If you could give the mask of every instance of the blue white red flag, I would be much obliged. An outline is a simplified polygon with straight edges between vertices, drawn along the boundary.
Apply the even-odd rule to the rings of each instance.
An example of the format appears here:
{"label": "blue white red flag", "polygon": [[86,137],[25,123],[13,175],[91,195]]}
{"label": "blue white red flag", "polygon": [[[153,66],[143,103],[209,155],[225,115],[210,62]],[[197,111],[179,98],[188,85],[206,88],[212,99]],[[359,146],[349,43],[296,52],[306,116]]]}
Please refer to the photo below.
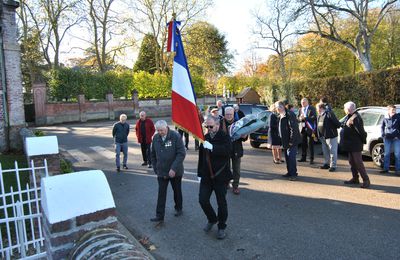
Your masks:
{"label": "blue white red flag", "polygon": [[175,31],[170,32],[172,36],[171,43],[172,44],[171,50],[175,50],[175,55],[173,64],[172,87],[172,119],[173,123],[183,130],[193,135],[197,139],[204,140],[203,132],[196,104],[196,98],[190,74],[179,29],[176,26],[180,24],[174,20],[167,25]]}
{"label": "blue white red flag", "polygon": [[177,26],[181,25],[180,24],[180,22],[174,20],[168,23],[168,29],[167,48],[167,52],[175,52],[176,50],[176,44],[177,30]]}

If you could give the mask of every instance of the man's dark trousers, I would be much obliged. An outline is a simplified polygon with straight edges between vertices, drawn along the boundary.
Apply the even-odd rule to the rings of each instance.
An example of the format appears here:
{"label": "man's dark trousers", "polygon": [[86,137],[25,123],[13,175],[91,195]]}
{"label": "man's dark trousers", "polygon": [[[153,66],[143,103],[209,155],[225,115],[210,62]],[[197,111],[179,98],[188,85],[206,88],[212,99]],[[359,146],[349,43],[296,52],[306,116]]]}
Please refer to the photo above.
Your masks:
{"label": "man's dark trousers", "polygon": [[159,190],[158,191],[158,196],[156,212],[156,216],[159,218],[164,219],[166,202],[167,194],[168,183],[171,182],[171,184],[174,194],[175,210],[179,211],[182,210],[182,190],[181,188],[182,176],[171,178],[158,177]]}
{"label": "man's dark trousers", "polygon": [[150,150],[151,144],[147,144],[144,142],[142,142],[141,145],[141,149],[143,160],[144,162],[149,164],[150,165],[151,165],[151,161]]}
{"label": "man's dark trousers", "polygon": [[302,154],[301,159],[302,159],[306,160],[307,154],[307,150],[309,147],[310,151],[310,161],[313,161],[314,159],[314,141],[311,135],[307,134],[307,132],[304,128],[301,134],[302,136],[302,145],[301,143],[302,149]]}
{"label": "man's dark trousers", "polygon": [[[202,179],[200,183],[199,198],[199,202],[204,212],[207,217],[209,223],[218,223],[218,229],[226,229],[226,222],[228,215],[227,203],[226,200],[227,186],[225,183],[212,181],[211,180],[205,181]],[[214,191],[216,196],[218,207],[218,217],[216,214],[210,202],[210,198],[213,191]]]}
{"label": "man's dark trousers", "polygon": [[284,151],[288,175],[292,176],[296,176],[298,175],[297,170],[297,164],[296,160],[297,150],[297,145],[295,145],[283,150]]}

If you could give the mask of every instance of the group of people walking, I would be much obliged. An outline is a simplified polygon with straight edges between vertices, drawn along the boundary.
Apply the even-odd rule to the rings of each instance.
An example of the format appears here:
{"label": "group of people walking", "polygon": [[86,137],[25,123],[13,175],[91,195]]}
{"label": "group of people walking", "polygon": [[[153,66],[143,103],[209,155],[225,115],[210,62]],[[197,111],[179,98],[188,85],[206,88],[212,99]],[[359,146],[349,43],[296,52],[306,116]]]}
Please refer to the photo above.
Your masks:
{"label": "group of people walking", "polygon": [[[296,115],[291,106],[284,102],[278,101],[269,108],[272,113],[269,119],[269,143],[273,156],[273,162],[277,164],[286,162],[287,173],[282,175],[292,181],[298,179],[297,162],[306,162],[309,151],[309,164],[314,164],[314,142],[320,140],[322,147],[324,162],[319,168],[328,170],[332,172],[336,171],[338,146],[338,128],[343,128],[340,140],[341,149],[348,152],[348,158],[353,178],[343,183],[348,184],[360,184],[359,177],[363,180],[361,187],[367,189],[370,185],[370,180],[363,163],[362,156],[363,145],[366,141],[366,134],[361,116],[357,113],[355,103],[350,101],[344,104],[345,117],[343,123],[339,121],[326,99],[322,99],[315,107],[311,106],[305,97],[301,101],[301,107]],[[197,173],[200,178],[199,203],[208,221],[202,230],[210,232],[214,225],[218,226],[217,239],[224,239],[226,235],[225,231],[228,214],[226,195],[232,181],[232,194],[240,195],[239,187],[241,163],[243,153],[243,142],[247,140],[248,136],[241,136],[239,140],[232,141],[229,134],[229,127],[236,121],[244,116],[238,108],[217,106],[206,118],[203,125],[206,129],[205,140],[201,145],[197,143],[196,148],[199,152]],[[146,117],[146,113],[142,111],[135,127],[137,139],[141,146],[143,165],[153,169],[157,176],[158,186],[158,196],[156,210],[156,216],[150,220],[158,223],[164,220],[168,183],[171,183],[174,194],[175,216],[179,217],[183,214],[182,191],[181,187],[184,170],[183,164],[186,154],[187,146],[183,142],[181,134],[169,128],[166,121],[160,120],[155,123]],[[394,146],[396,161],[396,173],[400,173],[400,115],[395,113],[395,106],[389,106],[389,117],[385,119],[382,125],[382,135],[385,141],[385,147],[390,151],[390,146]],[[122,114],[119,122],[115,123],[112,132],[115,142],[117,171],[120,172],[120,151],[124,154],[122,168],[127,170],[127,138],[129,134],[129,125],[126,121],[126,115]],[[390,155],[385,148],[385,162],[383,172],[388,172]],[[216,212],[210,202],[210,197],[215,192],[218,208]],[[298,147],[301,143],[301,157],[297,160]],[[282,149],[284,154],[284,161],[281,157]]]}

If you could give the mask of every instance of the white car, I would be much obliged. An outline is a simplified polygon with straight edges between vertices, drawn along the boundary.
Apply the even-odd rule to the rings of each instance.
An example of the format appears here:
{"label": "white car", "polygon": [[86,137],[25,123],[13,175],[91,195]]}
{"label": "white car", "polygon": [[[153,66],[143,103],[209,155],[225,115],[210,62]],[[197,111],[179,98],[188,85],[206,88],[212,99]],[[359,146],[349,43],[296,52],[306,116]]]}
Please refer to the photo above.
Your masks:
{"label": "white car", "polygon": [[[381,126],[384,118],[388,116],[388,111],[387,107],[375,106],[368,106],[366,107],[361,107],[356,110],[359,113],[363,120],[364,128],[367,133],[367,142],[368,143],[364,144],[362,153],[367,156],[371,157],[375,165],[379,167],[383,167],[384,149],[384,145],[383,140],[381,134]],[[400,105],[396,105],[396,113],[400,113]],[[344,118],[339,121],[343,122]],[[340,142],[340,134],[339,136],[339,144]]]}

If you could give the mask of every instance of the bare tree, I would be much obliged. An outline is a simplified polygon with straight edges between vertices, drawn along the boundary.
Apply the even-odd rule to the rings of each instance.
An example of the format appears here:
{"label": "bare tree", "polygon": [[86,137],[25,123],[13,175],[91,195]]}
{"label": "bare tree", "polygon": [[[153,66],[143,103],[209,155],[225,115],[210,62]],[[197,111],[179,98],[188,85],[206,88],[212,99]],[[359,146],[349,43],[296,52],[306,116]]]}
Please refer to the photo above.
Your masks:
{"label": "bare tree", "polygon": [[[24,31],[26,31],[30,23],[40,35],[39,38],[44,57],[47,63],[51,67],[58,67],[60,64],[59,60],[62,41],[69,30],[81,21],[76,14],[78,13],[77,6],[80,0],[35,0],[31,1],[21,1],[21,9],[24,9],[19,13],[24,20],[22,24],[25,28]],[[30,19],[26,18],[29,13]]]}
{"label": "bare tree", "polygon": [[194,21],[203,14],[207,8],[211,6],[213,0],[178,0],[174,1],[170,0],[130,0],[135,16],[131,25],[135,30],[137,32],[143,35],[151,34],[157,42],[153,44],[156,49],[156,58],[155,56],[157,71],[162,72],[166,71],[168,63],[168,57],[165,56],[164,52],[167,34],[166,26],[172,17],[172,13],[176,13],[177,20],[183,21],[180,27],[182,32],[184,27]]}
{"label": "bare tree", "polygon": [[256,25],[252,33],[261,38],[261,43],[258,41],[256,48],[271,50],[277,55],[279,62],[279,69],[282,81],[285,82],[288,80],[288,74],[285,61],[286,56],[291,53],[289,44],[290,38],[296,34],[295,26],[296,19],[297,17],[293,15],[293,11],[288,3],[280,0],[274,0],[267,4],[267,8],[271,10],[271,13],[267,14],[262,14],[260,10],[253,13],[253,15],[256,20]]}
{"label": "bare tree", "polygon": [[[87,22],[90,36],[90,40],[80,38],[91,45],[89,48],[94,55],[99,71],[104,72],[110,69],[110,66],[115,63],[115,59],[118,52],[122,52],[127,47],[133,45],[123,41],[120,41],[116,44],[112,44],[112,42],[126,33],[126,29],[125,25],[129,19],[120,11],[116,11],[114,7],[117,2],[114,0],[86,0]],[[124,4],[121,0],[120,4]]]}
{"label": "bare tree", "polygon": [[[349,49],[359,61],[365,71],[372,71],[371,52],[371,43],[374,35],[386,14],[393,8],[397,0],[373,1],[375,0],[349,0],[345,1],[333,0],[299,0],[303,6],[298,10],[310,15],[315,25],[315,29],[311,28],[300,33],[313,33],[319,35],[323,38],[333,41]],[[346,39],[341,33],[341,29],[337,21],[342,17],[347,17],[353,19],[358,22],[358,30],[353,40]],[[379,8],[379,14],[373,22],[369,14],[372,8]]]}

